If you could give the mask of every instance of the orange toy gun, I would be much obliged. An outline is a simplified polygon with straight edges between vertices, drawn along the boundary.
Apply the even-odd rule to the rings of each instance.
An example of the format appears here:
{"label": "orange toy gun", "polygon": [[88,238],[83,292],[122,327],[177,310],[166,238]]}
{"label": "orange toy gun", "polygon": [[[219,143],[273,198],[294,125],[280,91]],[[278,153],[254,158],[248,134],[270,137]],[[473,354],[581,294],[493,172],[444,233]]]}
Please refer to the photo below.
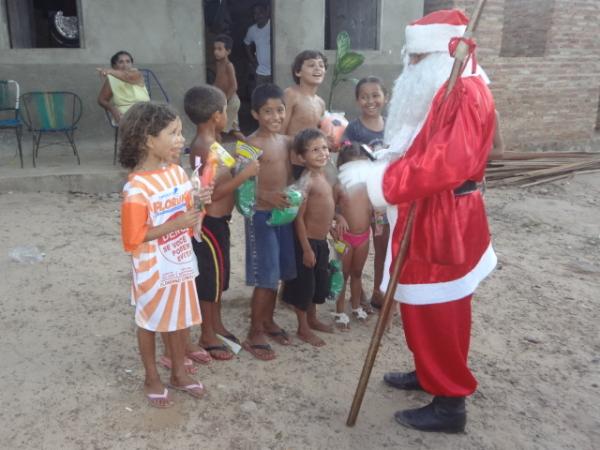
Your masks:
{"label": "orange toy gun", "polygon": [[199,157],[196,157],[195,163],[196,167],[192,175],[191,180],[194,198],[194,208],[200,215],[200,220],[193,230],[194,238],[199,242],[201,242],[201,231],[203,219],[206,214],[205,206],[204,203],[200,197],[200,188],[203,186],[208,186],[214,182],[215,177],[219,160],[215,152],[210,151],[204,165],[204,169],[200,175],[202,164]]}

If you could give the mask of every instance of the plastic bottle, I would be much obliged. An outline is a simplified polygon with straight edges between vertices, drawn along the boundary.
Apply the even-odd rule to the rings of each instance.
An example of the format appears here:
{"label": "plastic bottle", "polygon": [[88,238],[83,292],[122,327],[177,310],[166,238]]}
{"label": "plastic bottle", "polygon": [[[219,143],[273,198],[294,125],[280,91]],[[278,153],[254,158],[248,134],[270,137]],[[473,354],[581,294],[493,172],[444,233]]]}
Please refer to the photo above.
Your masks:
{"label": "plastic bottle", "polygon": [[41,251],[35,246],[27,245],[14,247],[9,253],[9,257],[14,261],[19,263],[28,264],[33,264],[42,261],[46,253],[39,252]]}

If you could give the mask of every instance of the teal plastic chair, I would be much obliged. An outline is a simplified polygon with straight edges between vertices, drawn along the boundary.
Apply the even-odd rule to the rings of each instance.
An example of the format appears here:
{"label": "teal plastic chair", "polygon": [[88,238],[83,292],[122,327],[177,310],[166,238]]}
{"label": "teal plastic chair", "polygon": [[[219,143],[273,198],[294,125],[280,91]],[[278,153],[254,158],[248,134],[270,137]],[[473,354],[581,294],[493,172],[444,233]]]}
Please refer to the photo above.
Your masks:
{"label": "teal plastic chair", "polygon": [[36,167],[36,158],[37,158],[42,134],[47,133],[64,133],[72,148],[78,164],[80,164],[80,158],[75,144],[74,133],[76,129],[82,113],[82,103],[80,97],[74,93],[65,91],[59,91],[55,92],[32,92],[21,95],[21,104],[25,113],[22,117],[24,122],[32,133],[33,137],[33,166]]}
{"label": "teal plastic chair", "polygon": [[[167,103],[170,101],[168,95],[154,72],[149,69],[139,69],[143,76],[145,85],[151,100],[163,101]],[[116,165],[118,146],[118,138],[119,130],[118,123],[115,122],[111,114],[107,111],[105,111],[106,116],[109,123],[114,130],[114,144],[113,165]]]}
{"label": "teal plastic chair", "polygon": [[23,162],[22,145],[21,141],[22,135],[22,122],[19,115],[19,98],[20,88],[18,83],[13,80],[0,80],[0,129],[14,129],[16,134],[17,144],[17,149],[20,159],[21,168],[24,167]]}

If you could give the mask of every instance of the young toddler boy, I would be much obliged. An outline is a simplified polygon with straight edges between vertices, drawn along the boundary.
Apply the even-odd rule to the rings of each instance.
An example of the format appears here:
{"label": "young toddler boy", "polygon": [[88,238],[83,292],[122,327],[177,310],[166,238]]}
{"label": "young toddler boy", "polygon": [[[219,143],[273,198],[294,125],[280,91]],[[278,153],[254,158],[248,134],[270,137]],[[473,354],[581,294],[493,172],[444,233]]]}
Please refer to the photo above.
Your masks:
{"label": "young toddler boy", "polygon": [[254,90],[251,101],[252,115],[258,121],[259,127],[248,139],[248,143],[262,150],[260,175],[257,179],[257,196],[254,216],[245,219],[246,245],[246,284],[254,287],[251,303],[251,324],[247,339],[242,346],[260,360],[271,360],[275,358],[275,353],[267,341],[268,336],[283,345],[290,345],[288,334],[274,322],[274,312],[279,281],[293,279],[296,275],[292,224],[273,226],[267,224],[273,209],[289,206],[285,190],[291,178],[291,169],[289,156],[290,138],[280,134],[285,117],[286,110],[281,89],[273,84],[263,84]]}
{"label": "young toddler boy", "polygon": [[[203,221],[201,231],[201,242],[192,239],[193,248],[198,260],[199,275],[196,279],[196,286],[203,319],[199,346],[209,352],[212,358],[219,360],[230,360],[233,356],[218,338],[217,334],[239,343],[236,337],[226,329],[222,322],[221,313],[221,300],[223,291],[228,290],[230,271],[230,234],[229,223],[235,200],[234,195],[235,189],[250,177],[257,175],[259,166],[257,161],[252,161],[234,177],[230,169],[221,164],[218,165],[210,204],[205,205],[206,215]],[[190,158],[192,167],[195,167],[195,159],[200,156],[202,163],[206,163],[212,145],[227,122],[226,99],[220,90],[212,86],[204,85],[189,89],[184,98],[184,108],[188,117],[196,126],[196,134],[192,142]],[[197,348],[191,348],[187,356],[191,358]]]}
{"label": "young toddler boy", "polygon": [[305,199],[300,208],[295,221],[295,245],[297,278],[284,283],[282,300],[294,307],[298,321],[297,335],[302,340],[314,346],[322,346],[326,343],[312,331],[333,332],[333,327],[319,321],[316,312],[316,304],[323,304],[329,293],[329,278],[328,273],[329,251],[326,239],[335,215],[335,201],[334,190],[326,176],[325,169],[329,159],[329,151],[327,139],[323,133],[317,129],[311,128],[300,131],[294,139],[294,149],[307,171],[308,181],[305,193]]}
{"label": "young toddler boy", "polygon": [[227,122],[222,132],[231,134],[234,138],[244,140],[245,136],[240,131],[238,119],[238,113],[241,105],[240,100],[237,94],[237,80],[234,65],[230,62],[229,57],[232,51],[233,41],[231,37],[222,33],[216,37],[214,41],[214,54],[216,62],[216,76],[214,86],[222,90],[226,97],[227,101]]}
{"label": "young toddler boy", "polygon": [[[327,69],[327,58],[320,52],[306,49],[297,55],[292,66],[292,74],[295,84],[284,91],[284,101],[287,113],[283,126],[283,133],[293,137],[301,130],[309,128],[317,128],[326,108],[324,100],[316,94],[324,79]],[[294,178],[298,179],[304,169],[302,163],[296,154],[292,153],[291,157]]]}

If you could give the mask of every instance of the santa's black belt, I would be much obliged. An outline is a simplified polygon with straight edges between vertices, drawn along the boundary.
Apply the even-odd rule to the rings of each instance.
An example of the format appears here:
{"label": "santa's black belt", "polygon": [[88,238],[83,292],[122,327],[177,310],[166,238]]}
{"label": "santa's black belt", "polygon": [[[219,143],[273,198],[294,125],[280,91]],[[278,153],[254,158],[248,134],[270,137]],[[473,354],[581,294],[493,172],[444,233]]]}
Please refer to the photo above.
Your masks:
{"label": "santa's black belt", "polygon": [[467,180],[461,185],[453,191],[455,196],[465,195],[474,192],[478,189],[477,183],[476,182],[471,180]]}

